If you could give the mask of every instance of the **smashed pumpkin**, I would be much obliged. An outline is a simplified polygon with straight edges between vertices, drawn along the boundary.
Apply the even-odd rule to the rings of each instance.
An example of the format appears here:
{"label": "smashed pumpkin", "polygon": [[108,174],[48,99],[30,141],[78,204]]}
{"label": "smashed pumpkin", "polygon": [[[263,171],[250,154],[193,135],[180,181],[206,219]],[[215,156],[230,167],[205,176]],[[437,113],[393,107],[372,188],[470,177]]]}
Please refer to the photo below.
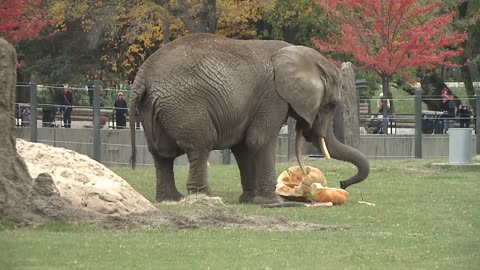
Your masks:
{"label": "smashed pumpkin", "polygon": [[308,201],[312,200],[318,202],[331,202],[336,205],[344,204],[348,196],[348,192],[342,189],[331,188],[327,187],[327,182],[323,173],[317,168],[309,166],[305,166],[306,175],[303,173],[300,166],[295,166],[289,168],[281,173],[277,179],[276,192],[279,195],[288,200],[299,201]]}

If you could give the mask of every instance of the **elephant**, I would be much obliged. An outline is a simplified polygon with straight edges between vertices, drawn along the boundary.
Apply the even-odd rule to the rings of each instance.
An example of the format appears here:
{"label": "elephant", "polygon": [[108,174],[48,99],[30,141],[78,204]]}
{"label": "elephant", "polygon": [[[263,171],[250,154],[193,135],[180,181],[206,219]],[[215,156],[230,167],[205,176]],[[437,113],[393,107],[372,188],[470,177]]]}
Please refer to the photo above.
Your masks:
{"label": "elephant", "polygon": [[[297,120],[296,129],[296,153],[299,164],[305,170],[300,154],[302,136],[309,142],[322,149],[326,156],[352,163],[357,167],[357,174],[339,183],[343,189],[366,179],[369,173],[369,162],[361,152],[338,141],[333,134],[333,114],[341,96],[342,75],[339,69],[314,49],[276,40],[235,40],[213,34],[188,34],[167,44],[148,57],[138,70],[132,88],[129,109],[131,113],[138,111],[141,117],[148,149],[153,157],[156,170],[156,201],[178,201],[183,197],[175,185],[173,168],[175,157],[186,154],[189,164],[187,187],[188,193],[210,193],[207,178],[207,161],[212,150],[230,149],[236,160],[240,173],[242,193],[239,197],[239,203],[269,204],[281,202],[280,197],[275,194],[275,157],[277,137],[282,126],[289,116]],[[135,119],[131,116],[130,124],[132,151],[131,160],[134,170],[136,157],[135,136]]]}

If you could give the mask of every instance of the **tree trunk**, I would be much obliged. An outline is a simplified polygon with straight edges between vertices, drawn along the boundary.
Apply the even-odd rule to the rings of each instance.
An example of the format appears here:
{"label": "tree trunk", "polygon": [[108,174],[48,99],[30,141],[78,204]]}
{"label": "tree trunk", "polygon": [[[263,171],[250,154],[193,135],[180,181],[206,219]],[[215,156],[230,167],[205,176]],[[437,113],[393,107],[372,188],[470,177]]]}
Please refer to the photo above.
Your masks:
{"label": "tree trunk", "polygon": [[[355,76],[354,71],[350,62],[342,63],[342,67],[341,69],[343,77],[342,82],[342,104],[343,106],[342,123],[348,123],[347,125],[343,124],[343,130],[344,138],[337,138],[342,142],[351,147],[358,149],[360,143],[359,122],[359,115],[357,103],[357,97],[355,85]],[[337,132],[335,134],[337,137]]]}
{"label": "tree trunk", "polygon": [[216,0],[208,0],[207,3],[208,15],[207,19],[208,17],[207,24],[208,22],[207,31],[210,33],[215,33],[217,29],[217,21],[218,21],[216,9]]}
{"label": "tree trunk", "polygon": [[216,31],[217,25],[216,0],[203,0],[201,6],[195,14],[190,14],[188,10],[192,9],[192,4],[184,0],[178,0],[174,6],[172,6],[165,0],[157,0],[153,2],[158,4],[167,9],[170,14],[180,19],[184,24],[190,33],[215,33]]}
{"label": "tree trunk", "polygon": [[2,146],[0,149],[0,216],[9,219],[16,219],[21,220],[30,218],[28,208],[29,187],[32,181],[27,171],[26,166],[22,159],[16,154],[16,143],[14,121],[15,88],[16,80],[16,63],[17,61],[15,49],[4,40],[0,38],[0,127],[0,143]]}
{"label": "tree trunk", "polygon": [[167,13],[165,16],[162,16],[162,25],[163,41],[163,45],[165,45],[170,42],[170,23],[169,18]]}
{"label": "tree trunk", "polygon": [[17,61],[15,49],[3,39],[0,38],[0,127],[0,172],[0,217],[18,222],[25,222],[34,221],[44,216],[55,217],[63,216],[64,211],[72,211],[68,204],[59,194],[50,175],[46,174],[41,174],[34,181],[30,176],[26,164],[16,151],[15,123],[14,118],[16,74],[16,65]]}
{"label": "tree trunk", "polygon": [[[443,88],[447,86],[442,79],[435,71],[425,74],[420,70],[417,74],[418,78],[419,76],[422,92],[422,102],[427,105],[427,109],[433,111],[442,111],[442,103],[440,98]],[[403,80],[396,80],[397,87],[410,94],[414,95],[415,90],[412,86],[408,84]],[[454,95],[449,88],[449,94],[453,95],[453,100],[457,107],[461,102],[458,96]]]}
{"label": "tree trunk", "polygon": [[[475,89],[473,85],[473,81],[470,66],[466,65],[467,66],[461,66],[460,69],[462,77],[468,98],[475,98]],[[470,38],[463,42],[462,46],[464,50],[460,57],[462,63],[467,63],[468,59],[472,59],[472,49],[470,45],[472,43],[472,39]],[[469,1],[465,1],[459,5],[459,19],[462,20],[467,16],[468,8]],[[469,99],[470,103],[470,107],[472,108],[475,113],[476,110],[476,104],[473,99]]]}

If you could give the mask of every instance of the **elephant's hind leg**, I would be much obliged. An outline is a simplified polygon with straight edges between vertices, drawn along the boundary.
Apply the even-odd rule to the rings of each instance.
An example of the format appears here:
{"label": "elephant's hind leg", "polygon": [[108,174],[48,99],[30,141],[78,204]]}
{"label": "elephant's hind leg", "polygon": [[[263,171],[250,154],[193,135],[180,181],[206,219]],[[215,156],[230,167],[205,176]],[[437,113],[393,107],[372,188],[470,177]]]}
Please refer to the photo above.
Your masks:
{"label": "elephant's hind leg", "polygon": [[240,171],[242,188],[243,192],[239,198],[239,203],[252,203],[256,195],[256,185],[254,172],[251,163],[254,157],[253,152],[247,149],[243,143],[232,148],[232,151],[234,155],[238,165]]}
{"label": "elephant's hind leg", "polygon": [[189,174],[187,182],[187,189],[189,194],[202,193],[209,195],[210,191],[208,185],[207,174],[208,176],[207,169],[207,164],[209,155],[209,151],[197,150],[187,151],[187,156],[189,163]]}
{"label": "elephant's hind leg", "polygon": [[155,160],[156,174],[157,180],[156,195],[155,199],[157,202],[168,201],[177,201],[182,200],[183,196],[177,189],[175,184],[173,168],[174,164],[174,158],[164,158],[156,157]]}

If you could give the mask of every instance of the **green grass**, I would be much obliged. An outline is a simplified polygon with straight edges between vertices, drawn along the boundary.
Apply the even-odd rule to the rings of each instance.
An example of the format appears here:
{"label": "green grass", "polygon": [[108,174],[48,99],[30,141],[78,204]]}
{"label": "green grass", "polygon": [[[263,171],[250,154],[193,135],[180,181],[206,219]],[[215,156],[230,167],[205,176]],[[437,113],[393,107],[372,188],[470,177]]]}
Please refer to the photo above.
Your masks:
{"label": "green grass", "polygon": [[[259,215],[286,217],[291,220],[333,225],[351,225],[352,229],[335,231],[298,231],[284,232],[215,228],[194,230],[152,229],[140,229],[109,231],[82,224],[54,221],[31,228],[18,228],[8,222],[0,222],[0,269],[438,269],[477,269],[480,264],[480,210],[478,202],[480,167],[437,167],[430,165],[434,160],[373,160],[371,164],[371,174],[366,181],[349,188],[350,196],[346,204],[326,209],[294,208],[266,209],[250,205],[240,205],[236,203],[241,190],[238,171],[234,166],[210,166],[209,171],[211,187],[215,194],[221,196],[227,204],[226,208]],[[138,169],[134,171],[124,168],[114,168],[116,172],[128,180],[130,184],[149,199],[154,197],[154,171],[150,169]],[[337,187],[340,179],[354,172],[354,168],[348,164],[332,161],[307,161],[308,165],[318,166],[325,173],[331,187]],[[184,194],[187,168],[178,166],[175,171],[179,188]],[[175,211],[196,208],[191,206],[158,205],[163,209]],[[377,204],[370,206],[356,203],[362,199]],[[278,172],[288,167],[288,164],[278,164]]]}

